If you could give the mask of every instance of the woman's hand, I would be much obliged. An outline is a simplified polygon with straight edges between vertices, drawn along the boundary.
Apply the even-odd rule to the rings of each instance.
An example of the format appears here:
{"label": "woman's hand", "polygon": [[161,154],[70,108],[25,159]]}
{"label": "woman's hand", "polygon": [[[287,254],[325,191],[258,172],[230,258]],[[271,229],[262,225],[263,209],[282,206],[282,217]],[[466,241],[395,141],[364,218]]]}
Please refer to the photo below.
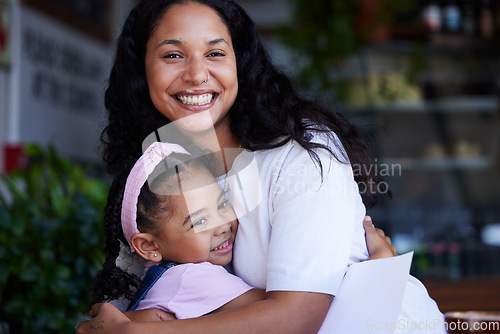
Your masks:
{"label": "woman's hand", "polygon": [[393,246],[389,237],[385,235],[384,231],[378,228],[375,228],[372,222],[371,217],[366,216],[363,223],[364,225],[366,242],[369,254],[370,254],[369,260],[398,256],[395,246]]}
{"label": "woman's hand", "polygon": [[123,332],[122,329],[131,322],[123,313],[110,303],[103,303],[94,305],[89,313],[89,315],[93,317],[91,320],[85,321],[78,325],[76,334],[95,333],[103,334],[108,333],[116,333]]}

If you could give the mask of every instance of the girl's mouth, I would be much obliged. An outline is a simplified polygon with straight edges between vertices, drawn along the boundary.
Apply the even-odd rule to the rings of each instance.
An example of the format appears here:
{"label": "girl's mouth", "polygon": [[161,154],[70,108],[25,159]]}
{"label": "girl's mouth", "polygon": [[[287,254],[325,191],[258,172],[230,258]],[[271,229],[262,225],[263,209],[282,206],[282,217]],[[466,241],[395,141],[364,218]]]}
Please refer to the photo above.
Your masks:
{"label": "girl's mouth", "polygon": [[227,240],[216,247],[209,252],[215,253],[221,255],[228,253],[232,250],[233,246],[233,245],[230,239],[227,239]]}
{"label": "girl's mouth", "polygon": [[215,99],[216,95],[216,93],[204,93],[206,94],[194,95],[175,95],[176,99],[183,104],[196,106],[200,106],[205,105],[210,103]]}

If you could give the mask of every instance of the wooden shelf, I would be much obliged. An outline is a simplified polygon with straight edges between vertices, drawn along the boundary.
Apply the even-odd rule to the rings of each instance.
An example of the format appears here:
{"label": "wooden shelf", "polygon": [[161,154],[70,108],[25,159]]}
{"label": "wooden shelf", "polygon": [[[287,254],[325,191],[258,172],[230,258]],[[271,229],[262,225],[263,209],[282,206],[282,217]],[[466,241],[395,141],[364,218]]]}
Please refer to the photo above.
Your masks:
{"label": "wooden shelf", "polygon": [[441,34],[433,41],[397,40],[393,40],[389,42],[372,43],[366,46],[364,50],[369,51],[388,53],[394,53],[411,54],[417,47],[422,49],[423,56],[428,56],[445,55],[451,57],[465,55],[472,55],[476,57],[495,60],[500,51],[497,40],[488,41],[479,39],[461,38],[461,36],[448,36]]}
{"label": "wooden shelf", "polygon": [[499,100],[493,96],[457,96],[449,98],[443,98],[431,101],[409,102],[404,102],[382,103],[370,105],[350,107],[348,106],[344,108],[345,112],[350,113],[359,113],[363,114],[368,113],[408,113],[428,115],[433,113],[454,114],[460,113],[469,114],[487,113],[492,114],[496,113],[500,108]]}
{"label": "wooden shelf", "polygon": [[433,279],[423,280],[424,285],[426,286],[430,296],[436,301],[441,312],[478,310],[485,311],[500,311],[500,276],[485,276],[483,277],[465,277],[457,280],[447,279]]}
{"label": "wooden shelf", "polygon": [[492,167],[494,160],[493,158],[486,156],[472,156],[470,157],[454,157],[432,158],[386,158],[382,159],[383,163],[389,165],[400,165],[403,169],[412,170],[424,169],[429,170],[445,170],[443,171],[452,170],[477,170],[486,169]]}

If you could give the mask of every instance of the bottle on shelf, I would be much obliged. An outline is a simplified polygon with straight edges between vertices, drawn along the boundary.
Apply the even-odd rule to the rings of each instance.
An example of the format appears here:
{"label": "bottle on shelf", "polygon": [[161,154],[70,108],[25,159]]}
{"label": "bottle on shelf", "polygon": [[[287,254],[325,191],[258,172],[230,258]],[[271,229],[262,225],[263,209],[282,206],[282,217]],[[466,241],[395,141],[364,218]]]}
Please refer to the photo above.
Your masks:
{"label": "bottle on shelf", "polygon": [[463,7],[463,32],[466,37],[470,39],[475,37],[478,29],[477,28],[476,9],[475,4],[475,0],[464,0]]}
{"label": "bottle on shelf", "polygon": [[424,29],[428,32],[433,33],[442,32],[442,10],[439,1],[435,0],[431,0],[425,4],[423,10],[422,14],[422,18]]}
{"label": "bottle on shelf", "polygon": [[483,39],[489,40],[493,38],[494,36],[495,25],[494,20],[494,14],[492,4],[490,0],[482,0],[479,18],[479,22],[480,34]]}
{"label": "bottle on shelf", "polygon": [[462,28],[462,14],[456,0],[448,0],[448,2],[444,8],[443,15],[444,28],[447,33],[455,34],[460,32]]}
{"label": "bottle on shelf", "polygon": [[495,15],[494,19],[495,21],[495,33],[498,41],[499,38],[500,40],[500,1],[497,0],[496,2]]}

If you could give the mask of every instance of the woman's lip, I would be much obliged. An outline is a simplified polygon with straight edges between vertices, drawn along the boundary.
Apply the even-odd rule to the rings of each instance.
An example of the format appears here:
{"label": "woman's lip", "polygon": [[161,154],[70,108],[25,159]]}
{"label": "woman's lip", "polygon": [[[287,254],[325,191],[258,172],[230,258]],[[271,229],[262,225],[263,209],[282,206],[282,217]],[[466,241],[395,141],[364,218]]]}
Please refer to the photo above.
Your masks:
{"label": "woman's lip", "polygon": [[228,244],[223,247],[223,248],[217,250],[213,250],[209,251],[218,255],[223,255],[228,253],[231,252],[232,248],[233,248],[233,244],[230,238],[228,239],[219,245],[214,248],[214,249],[223,245],[226,243]]}
{"label": "woman's lip", "polygon": [[[202,111],[208,109],[210,109],[215,103],[218,98],[219,94],[215,93],[213,98],[209,103],[202,105],[193,105],[185,104],[178,100],[176,95],[178,94],[172,96],[175,101],[183,108],[192,111]],[[190,93],[192,94],[179,94],[182,95],[202,95],[200,94],[194,94]]]}
{"label": "woman's lip", "polygon": [[196,89],[192,90],[186,90],[178,92],[172,95],[194,95],[211,94],[217,94],[215,93],[217,92],[212,89]]}

